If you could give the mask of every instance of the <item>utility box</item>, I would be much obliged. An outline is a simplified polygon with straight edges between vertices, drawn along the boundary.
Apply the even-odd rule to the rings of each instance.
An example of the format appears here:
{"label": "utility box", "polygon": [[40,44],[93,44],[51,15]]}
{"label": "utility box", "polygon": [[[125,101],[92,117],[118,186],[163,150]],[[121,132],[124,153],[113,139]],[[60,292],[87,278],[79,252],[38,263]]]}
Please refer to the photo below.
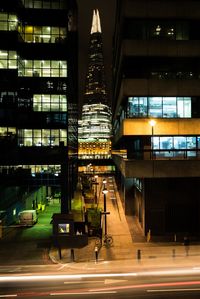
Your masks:
{"label": "utility box", "polygon": [[53,240],[55,245],[60,247],[62,246],[66,248],[81,248],[87,245],[88,245],[88,235],[85,229],[85,223],[83,222],[75,222],[72,214],[54,214],[52,218],[53,230]]}

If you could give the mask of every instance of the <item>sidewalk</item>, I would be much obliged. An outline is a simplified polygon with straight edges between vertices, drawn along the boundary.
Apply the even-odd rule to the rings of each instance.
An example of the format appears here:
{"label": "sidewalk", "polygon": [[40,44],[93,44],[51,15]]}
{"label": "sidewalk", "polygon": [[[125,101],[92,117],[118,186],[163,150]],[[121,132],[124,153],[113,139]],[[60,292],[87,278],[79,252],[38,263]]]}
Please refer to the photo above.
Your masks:
{"label": "sidewalk", "polygon": [[[200,245],[192,245],[189,249],[189,254],[187,257],[184,245],[176,242],[166,243],[151,242],[147,243],[141,232],[136,220],[132,217],[127,219],[124,213],[121,201],[118,194],[115,182],[113,177],[108,177],[106,186],[109,191],[106,197],[106,201],[107,211],[111,213],[107,215],[107,233],[113,237],[113,244],[109,247],[103,245],[100,249],[98,255],[98,262],[95,258],[95,238],[90,238],[89,243],[86,247],[79,249],[74,249],[74,262],[71,257],[71,251],[67,249],[62,249],[62,258],[60,261],[57,249],[53,247],[50,251],[50,258],[55,263],[62,264],[64,267],[73,272],[84,272],[97,271],[116,272],[131,271],[135,268],[147,268],[178,267],[200,267]],[[104,198],[100,191],[99,205],[103,210]],[[103,217],[103,233],[104,231],[104,215]],[[99,189],[102,183],[99,180]]]}

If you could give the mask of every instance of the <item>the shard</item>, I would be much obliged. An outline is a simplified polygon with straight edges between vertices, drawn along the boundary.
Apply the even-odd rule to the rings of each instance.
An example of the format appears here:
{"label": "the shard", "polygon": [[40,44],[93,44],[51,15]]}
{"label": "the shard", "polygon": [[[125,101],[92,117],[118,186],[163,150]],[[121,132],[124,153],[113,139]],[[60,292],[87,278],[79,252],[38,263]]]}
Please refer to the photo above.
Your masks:
{"label": "the shard", "polygon": [[99,12],[96,8],[93,12],[93,15],[90,36],[88,66],[85,86],[84,101],[82,111],[82,118],[79,123],[79,157],[86,159],[106,159],[111,157],[111,112],[109,104],[108,95],[106,88],[105,71],[103,57],[103,47],[101,26]]}

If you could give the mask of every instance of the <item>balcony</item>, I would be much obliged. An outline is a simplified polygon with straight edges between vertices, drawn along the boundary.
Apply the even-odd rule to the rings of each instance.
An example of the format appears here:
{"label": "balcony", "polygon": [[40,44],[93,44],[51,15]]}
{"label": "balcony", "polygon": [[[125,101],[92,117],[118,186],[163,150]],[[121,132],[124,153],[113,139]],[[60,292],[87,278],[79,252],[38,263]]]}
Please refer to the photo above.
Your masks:
{"label": "balcony", "polygon": [[158,178],[189,177],[200,177],[200,160],[170,160],[172,159],[166,160],[159,160],[155,159],[151,160],[142,160],[126,159],[121,156],[117,155],[113,155],[113,160],[118,169],[119,169],[124,177],[129,178]]}

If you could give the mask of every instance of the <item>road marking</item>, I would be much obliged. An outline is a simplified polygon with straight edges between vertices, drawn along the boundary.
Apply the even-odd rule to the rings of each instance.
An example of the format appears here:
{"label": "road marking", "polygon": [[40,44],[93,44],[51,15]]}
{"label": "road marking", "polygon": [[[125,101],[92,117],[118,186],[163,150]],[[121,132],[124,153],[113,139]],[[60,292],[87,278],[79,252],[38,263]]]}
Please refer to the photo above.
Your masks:
{"label": "road marking", "polygon": [[71,281],[64,282],[64,284],[79,284],[94,283],[103,283],[104,281],[105,280],[94,281],[96,280],[89,281],[85,280],[87,281],[75,281],[69,282]]}
{"label": "road marking", "polygon": [[180,288],[182,289],[178,288],[175,288],[171,289],[151,289],[146,291],[149,292],[177,292],[192,291],[199,291],[200,289],[200,288]]}
{"label": "road marking", "polygon": [[107,291],[99,292],[93,291],[95,292],[91,291],[93,292],[88,291],[90,292],[77,292],[71,293],[73,292],[69,293],[50,293],[51,296],[59,296],[59,295],[61,296],[66,295],[64,296],[68,295],[72,296],[73,295],[87,295],[102,294],[112,294],[117,292],[115,291]]}
{"label": "road marking", "polygon": [[66,265],[64,263],[62,266],[57,269],[59,270],[63,269]]}
{"label": "road marking", "polygon": [[65,281],[64,284],[80,284],[95,283],[104,283],[105,285],[117,283],[123,283],[127,281],[128,280],[121,280],[111,279],[107,279],[105,280],[94,280],[86,281],[88,280],[84,281]]}
{"label": "road marking", "polygon": [[119,280],[111,279],[107,279],[107,281],[106,279],[104,283],[107,284],[120,283],[128,281],[126,280]]}
{"label": "road marking", "polygon": [[0,298],[4,298],[13,297],[17,297],[17,294],[8,294],[6,295],[0,295]]}
{"label": "road marking", "polygon": [[117,293],[117,291],[101,291],[101,292],[89,290],[89,292],[92,292],[90,293],[86,293],[89,294],[93,294],[91,295],[96,294],[108,294]]}

